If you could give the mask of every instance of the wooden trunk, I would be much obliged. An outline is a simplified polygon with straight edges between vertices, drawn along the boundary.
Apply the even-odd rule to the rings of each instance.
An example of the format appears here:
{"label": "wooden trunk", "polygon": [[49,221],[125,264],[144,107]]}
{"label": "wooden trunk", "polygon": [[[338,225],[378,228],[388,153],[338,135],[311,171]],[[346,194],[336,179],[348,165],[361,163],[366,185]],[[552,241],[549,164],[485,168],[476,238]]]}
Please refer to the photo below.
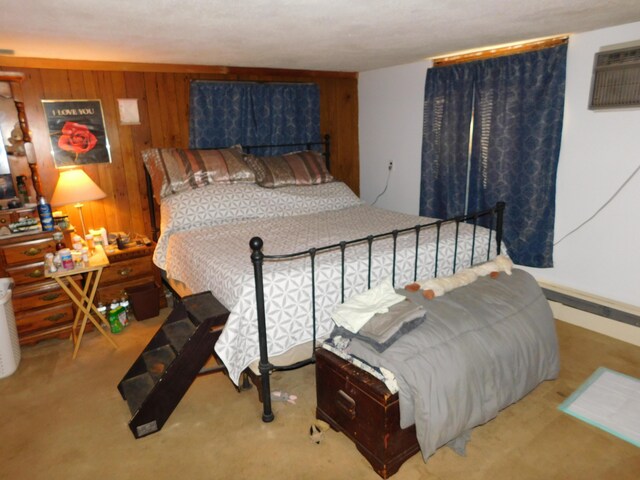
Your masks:
{"label": "wooden trunk", "polygon": [[321,348],[316,352],[316,379],[317,401],[316,417],[330,424],[333,429],[340,431],[347,435],[382,478],[387,478],[395,473],[405,461],[419,451],[419,446],[416,436],[415,425],[405,429],[400,428],[399,394],[392,394],[381,381],[330,352]]}

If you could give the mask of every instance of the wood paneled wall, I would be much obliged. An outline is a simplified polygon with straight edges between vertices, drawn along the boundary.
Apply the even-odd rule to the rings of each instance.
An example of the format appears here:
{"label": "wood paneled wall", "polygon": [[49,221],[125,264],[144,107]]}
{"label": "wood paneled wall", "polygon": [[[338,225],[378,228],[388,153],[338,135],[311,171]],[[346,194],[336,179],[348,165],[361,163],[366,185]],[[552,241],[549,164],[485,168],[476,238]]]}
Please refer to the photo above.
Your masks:
{"label": "wood paneled wall", "polygon": [[[297,82],[314,82],[319,85],[321,106],[321,131],[332,136],[332,173],[358,193],[359,183],[357,73],[345,73],[218,67],[136,64],[124,64],[101,62],[62,61],[5,57],[0,59],[0,70],[23,72],[26,76],[21,87],[45,196],[51,198],[58,175],[51,154],[49,141],[41,99],[101,99],[111,153],[112,164],[84,166],[85,170],[107,194],[107,199],[86,203],[83,211],[87,227],[105,226],[108,231],[122,231],[130,233],[151,233],[141,150],[151,147],[187,147],[189,142],[188,122],[189,116],[189,84],[194,79]],[[117,98],[137,98],[142,125],[119,125]],[[80,226],[74,207],[64,207],[73,224]]]}

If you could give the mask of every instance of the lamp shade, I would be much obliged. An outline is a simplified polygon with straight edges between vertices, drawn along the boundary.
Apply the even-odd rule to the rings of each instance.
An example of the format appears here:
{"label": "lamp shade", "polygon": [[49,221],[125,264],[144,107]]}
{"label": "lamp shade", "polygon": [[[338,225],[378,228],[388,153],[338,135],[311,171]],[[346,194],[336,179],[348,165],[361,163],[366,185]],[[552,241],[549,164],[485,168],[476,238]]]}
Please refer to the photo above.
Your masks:
{"label": "lamp shade", "polygon": [[61,170],[51,201],[51,206],[59,206],[102,199],[106,197],[105,192],[81,169]]}

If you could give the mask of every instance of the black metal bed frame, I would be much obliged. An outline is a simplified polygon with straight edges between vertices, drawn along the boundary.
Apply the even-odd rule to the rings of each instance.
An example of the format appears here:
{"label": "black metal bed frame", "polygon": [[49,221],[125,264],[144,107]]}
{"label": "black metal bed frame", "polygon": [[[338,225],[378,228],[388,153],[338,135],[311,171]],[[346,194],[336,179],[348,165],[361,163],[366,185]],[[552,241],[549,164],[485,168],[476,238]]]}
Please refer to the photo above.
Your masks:
{"label": "black metal bed frame", "polygon": [[[254,237],[250,240],[251,258],[254,268],[260,358],[258,367],[261,378],[263,409],[262,421],[271,422],[274,418],[271,406],[269,374],[274,371],[292,370],[315,362],[316,338],[315,266],[316,255],[320,252],[339,249],[341,254],[341,302],[344,302],[345,286],[345,253],[348,246],[367,243],[368,247],[367,273],[368,277],[367,288],[371,288],[372,251],[374,241],[391,237],[393,241],[392,283],[395,288],[397,241],[400,235],[415,234],[414,281],[417,281],[419,259],[420,233],[431,228],[436,229],[436,243],[434,265],[434,277],[438,276],[438,258],[441,228],[445,224],[456,223],[452,271],[456,273],[460,223],[473,222],[473,232],[470,264],[474,266],[475,241],[479,219],[488,219],[489,234],[486,258],[483,257],[480,261],[488,261],[491,257],[491,243],[492,233],[495,229],[496,255],[501,254],[501,248],[505,202],[498,202],[494,207],[470,214],[423,224],[401,229],[309,249],[288,254],[266,255],[262,252],[263,240],[259,237]],[[265,262],[296,259],[308,255],[311,264],[312,340],[312,354],[310,358],[285,366],[274,366],[269,362],[267,338],[263,277],[263,266]]]}
{"label": "black metal bed frame", "polygon": [[[417,281],[419,258],[420,234],[428,229],[436,229],[436,244],[434,266],[434,277],[438,275],[438,257],[441,227],[447,224],[456,223],[453,264],[453,273],[457,268],[456,262],[458,252],[459,224],[473,222],[473,233],[471,249],[471,265],[475,264],[474,260],[476,233],[479,221],[483,219],[484,223],[490,230],[486,256],[478,261],[485,261],[491,259],[491,233],[495,231],[496,256],[501,253],[505,202],[499,202],[494,206],[482,211],[387,232],[309,249],[288,254],[274,255],[263,254],[263,240],[259,237],[253,237],[249,243],[251,251],[250,257],[254,268],[260,358],[258,368],[261,378],[263,408],[262,421],[271,422],[275,418],[271,406],[270,372],[292,370],[315,362],[316,338],[315,260],[318,253],[330,250],[341,250],[341,301],[344,302],[345,286],[345,258],[347,247],[366,243],[368,247],[368,289],[371,285],[372,249],[374,241],[386,238],[393,239],[392,282],[395,287],[397,240],[400,235],[415,234],[414,281]],[[312,354],[310,358],[284,366],[274,366],[269,361],[264,297],[263,268],[265,262],[297,259],[308,255],[311,261],[312,339]],[[278,147],[305,147],[310,150],[314,146],[322,145],[328,169],[330,165],[330,137],[327,133],[322,141],[269,145],[242,146],[247,153],[259,148]],[[157,240],[159,231],[150,176],[145,168],[148,199],[153,240]]]}

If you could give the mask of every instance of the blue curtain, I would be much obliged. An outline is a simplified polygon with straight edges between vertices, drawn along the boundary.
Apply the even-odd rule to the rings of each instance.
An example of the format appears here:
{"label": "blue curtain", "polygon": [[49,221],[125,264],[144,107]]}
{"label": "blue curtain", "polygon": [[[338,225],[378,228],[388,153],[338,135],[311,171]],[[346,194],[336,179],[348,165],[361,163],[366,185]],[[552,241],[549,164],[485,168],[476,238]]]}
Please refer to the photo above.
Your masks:
{"label": "blue curtain", "polygon": [[[320,140],[320,122],[319,87],[315,84],[192,81],[190,92],[190,148],[209,148],[234,145],[255,145],[311,142]],[[255,153],[266,154],[278,154],[301,148],[285,149],[269,149]]]}
{"label": "blue curtain", "polygon": [[[457,166],[437,169],[440,175],[446,174],[450,178],[439,181],[455,191],[446,197],[455,199],[444,213],[434,207],[440,202],[430,198],[441,193],[433,187],[436,177],[432,174],[434,158],[428,146],[423,146],[421,197],[421,214],[431,216],[450,216],[491,206],[498,200],[506,201],[504,240],[515,263],[535,267],[553,267],[553,241],[555,214],[555,187],[563,118],[567,44],[542,50],[446,67],[430,69],[427,77],[425,101],[425,131],[423,143],[432,142],[433,134],[428,131],[432,126],[426,122],[434,115],[430,111],[442,109],[431,101],[429,95],[429,77],[433,69],[449,85],[455,86],[455,81],[449,78],[459,78],[463,69],[470,78],[471,92],[456,92],[452,86],[442,100],[446,106],[450,101],[456,106],[460,98],[472,98],[471,117],[473,121],[471,140],[468,131],[470,127],[461,120],[451,122],[463,129],[457,135],[441,132],[439,136],[461,144],[447,148],[460,153],[455,157],[439,158],[438,162],[453,161]],[[461,115],[470,115],[466,109]],[[466,158],[461,152],[468,152]]]}
{"label": "blue curtain", "polygon": [[433,68],[428,70],[426,79],[420,201],[420,214],[440,218],[449,218],[465,212],[465,205],[471,121],[472,117],[474,73],[464,65],[454,65],[447,68]]}

